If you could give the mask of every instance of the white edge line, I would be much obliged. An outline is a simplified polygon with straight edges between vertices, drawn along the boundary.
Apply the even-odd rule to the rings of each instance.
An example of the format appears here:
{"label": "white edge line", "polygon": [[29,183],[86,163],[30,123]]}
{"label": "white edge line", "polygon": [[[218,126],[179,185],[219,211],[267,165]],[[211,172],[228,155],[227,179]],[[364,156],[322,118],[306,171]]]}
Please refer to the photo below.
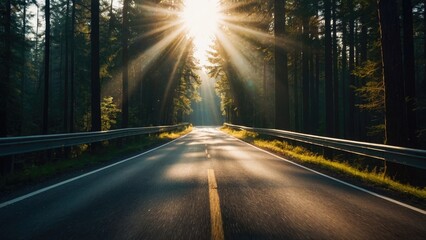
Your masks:
{"label": "white edge line", "polygon": [[350,187],[366,193],[382,199],[393,203],[412,210],[422,214],[426,216],[426,211],[416,207],[407,204],[388,197],[379,194],[368,190],[361,187],[356,186],[347,182],[343,181],[327,175],[314,170],[299,164],[291,161],[275,154],[248,143],[237,138],[231,135],[224,133],[225,134],[232,137],[233,138],[250,146],[268,154],[277,158],[281,160],[289,163],[299,167],[317,174]]}
{"label": "white edge line", "polygon": [[151,149],[147,151],[131,157],[112,164],[101,168],[81,175],[61,182],[35,191],[27,194],[2,203],[0,205],[0,209],[13,204],[34,196],[66,184],[80,179],[93,174],[100,172],[104,170],[121,164],[129,161],[157,150],[166,146],[170,144],[187,136],[189,133],[185,135],[171,141],[155,148]]}

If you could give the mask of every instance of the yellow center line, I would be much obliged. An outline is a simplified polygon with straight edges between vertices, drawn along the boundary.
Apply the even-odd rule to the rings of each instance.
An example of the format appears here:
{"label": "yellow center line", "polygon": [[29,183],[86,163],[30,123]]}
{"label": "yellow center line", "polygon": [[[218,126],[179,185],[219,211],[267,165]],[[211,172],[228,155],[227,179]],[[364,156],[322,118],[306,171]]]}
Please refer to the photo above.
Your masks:
{"label": "yellow center line", "polygon": [[208,169],[208,173],[209,195],[210,205],[211,227],[211,239],[214,240],[222,240],[224,239],[224,235],[222,219],[220,205],[219,195],[218,195],[216,178],[215,177],[214,170],[212,169]]}

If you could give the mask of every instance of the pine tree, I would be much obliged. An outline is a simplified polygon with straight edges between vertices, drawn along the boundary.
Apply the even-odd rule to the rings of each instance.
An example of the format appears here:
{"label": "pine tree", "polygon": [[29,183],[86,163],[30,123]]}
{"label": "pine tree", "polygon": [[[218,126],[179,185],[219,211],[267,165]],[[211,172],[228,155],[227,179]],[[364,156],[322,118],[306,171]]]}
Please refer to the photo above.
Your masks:
{"label": "pine tree", "polygon": [[11,69],[11,41],[11,0],[7,0],[3,3],[5,10],[2,17],[3,18],[4,28],[3,38],[1,43],[3,47],[2,46],[1,55],[2,53],[1,59],[2,59],[0,68],[3,76],[1,76],[0,89],[1,96],[0,99],[1,106],[0,111],[0,137],[8,136],[8,112],[9,90],[11,78],[10,67]]}
{"label": "pine tree", "polygon": [[100,78],[99,71],[100,67],[99,60],[99,0],[91,0],[91,32],[90,36],[91,46],[91,131],[100,131],[101,129],[100,89]]}
{"label": "pine tree", "polygon": [[379,0],[378,4],[380,24],[382,51],[382,57],[383,73],[385,89],[385,139],[385,143],[390,145],[403,146],[407,146],[407,140],[405,120],[405,108],[404,87],[402,63],[402,55],[400,33],[397,5],[396,0]]}
{"label": "pine tree", "polygon": [[326,136],[334,136],[334,124],[333,101],[333,88],[332,59],[332,49],[331,26],[330,22],[331,20],[331,11],[330,0],[324,0],[324,9],[325,31],[325,39],[324,37],[325,45],[325,90],[326,120]]}
{"label": "pine tree", "polygon": [[415,69],[414,52],[413,29],[413,20],[412,5],[411,0],[403,0],[402,3],[403,34],[404,72],[404,86],[406,102],[407,122],[407,128],[408,142],[409,146],[414,147],[417,145],[417,124],[416,120],[415,103]]}
{"label": "pine tree", "polygon": [[44,57],[45,61],[44,62],[44,81],[43,104],[43,117],[42,132],[43,134],[47,134],[49,129],[49,91],[50,69],[50,0],[45,0],[45,42]]}
{"label": "pine tree", "polygon": [[281,45],[280,47],[280,42],[287,36],[285,36],[286,0],[274,0],[274,21],[275,43],[275,111],[275,127],[279,129],[289,129],[290,125],[289,116],[290,118],[289,107],[289,98],[288,81],[287,52]]}

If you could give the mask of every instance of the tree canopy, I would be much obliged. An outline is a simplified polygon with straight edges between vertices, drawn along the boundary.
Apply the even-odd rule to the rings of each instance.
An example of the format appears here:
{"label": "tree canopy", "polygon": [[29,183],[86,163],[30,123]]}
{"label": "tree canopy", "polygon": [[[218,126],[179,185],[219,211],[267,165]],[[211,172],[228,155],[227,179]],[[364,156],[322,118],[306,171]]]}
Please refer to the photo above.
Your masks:
{"label": "tree canopy", "polygon": [[200,96],[200,85],[207,76],[215,80],[215,90],[221,101],[221,111],[227,122],[252,126],[274,128],[335,137],[422,148],[426,147],[426,93],[425,2],[417,0],[405,1],[330,0],[319,1],[299,0],[214,0],[208,1],[176,0],[98,0],[6,0],[1,2],[1,95],[0,136],[13,136],[84,131],[167,124],[189,121],[195,102],[206,100]]}

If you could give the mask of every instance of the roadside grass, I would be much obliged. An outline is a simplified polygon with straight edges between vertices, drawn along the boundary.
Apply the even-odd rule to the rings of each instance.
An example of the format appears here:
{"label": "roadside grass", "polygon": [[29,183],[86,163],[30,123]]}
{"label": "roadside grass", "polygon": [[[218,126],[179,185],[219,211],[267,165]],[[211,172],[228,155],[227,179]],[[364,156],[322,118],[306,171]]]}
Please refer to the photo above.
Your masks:
{"label": "roadside grass", "polygon": [[33,160],[32,163],[25,163],[22,170],[0,177],[0,192],[8,192],[25,185],[39,182],[67,173],[92,167],[115,160],[121,159],[125,156],[130,156],[153,148],[187,134],[192,131],[192,125],[180,131],[166,132],[164,133],[137,137],[133,140],[129,140],[124,144],[114,144],[110,142],[104,142],[101,148],[94,153],[90,153],[88,145],[75,146],[72,152],[73,157],[71,157],[64,159],[54,159],[44,164],[35,164]]}
{"label": "roadside grass", "polygon": [[191,132],[193,128],[191,124],[190,126],[181,131],[164,132],[164,133],[159,134],[158,138],[161,139],[169,140],[173,140],[178,138]]}
{"label": "roadside grass", "polygon": [[369,184],[373,184],[375,186],[396,191],[405,194],[416,197],[423,200],[426,200],[426,188],[420,188],[398,182],[389,177],[384,175],[384,172],[376,169],[370,170],[363,170],[355,167],[346,162],[340,162],[327,159],[300,146],[293,146],[284,141],[274,140],[266,140],[261,138],[255,133],[244,130],[236,130],[226,127],[222,127],[221,130],[228,134],[259,147],[301,162],[315,165],[325,169],[357,179]]}

